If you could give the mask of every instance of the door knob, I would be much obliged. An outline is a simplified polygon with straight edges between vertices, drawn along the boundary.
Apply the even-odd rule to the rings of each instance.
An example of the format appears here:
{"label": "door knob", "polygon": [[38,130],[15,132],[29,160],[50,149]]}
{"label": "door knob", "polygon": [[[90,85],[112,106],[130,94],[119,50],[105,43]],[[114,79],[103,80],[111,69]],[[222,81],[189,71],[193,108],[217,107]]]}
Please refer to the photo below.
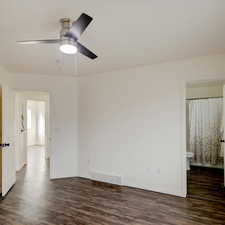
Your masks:
{"label": "door knob", "polygon": [[10,143],[2,143],[1,145],[0,143],[0,147],[9,147],[10,145]]}

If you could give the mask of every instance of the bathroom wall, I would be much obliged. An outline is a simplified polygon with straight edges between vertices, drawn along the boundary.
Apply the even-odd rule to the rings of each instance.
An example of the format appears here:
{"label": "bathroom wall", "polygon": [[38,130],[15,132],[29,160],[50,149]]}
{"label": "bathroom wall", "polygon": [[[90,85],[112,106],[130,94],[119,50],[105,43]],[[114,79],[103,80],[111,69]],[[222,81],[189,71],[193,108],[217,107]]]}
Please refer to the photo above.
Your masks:
{"label": "bathroom wall", "polygon": [[187,86],[186,93],[186,97],[189,98],[198,98],[211,97],[215,97],[222,96],[223,94],[223,83],[221,82],[215,82],[211,83],[201,83],[191,84]]}

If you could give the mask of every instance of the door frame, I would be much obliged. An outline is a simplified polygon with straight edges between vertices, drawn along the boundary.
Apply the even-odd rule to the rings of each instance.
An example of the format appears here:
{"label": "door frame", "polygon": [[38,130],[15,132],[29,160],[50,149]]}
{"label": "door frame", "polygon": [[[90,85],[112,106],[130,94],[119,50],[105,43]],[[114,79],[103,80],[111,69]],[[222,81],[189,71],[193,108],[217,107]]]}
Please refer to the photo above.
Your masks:
{"label": "door frame", "polygon": [[[181,82],[182,91],[181,98],[181,107],[182,107],[181,111],[182,117],[181,115],[182,125],[182,132],[181,149],[181,165],[182,183],[181,187],[182,191],[182,195],[185,197],[187,197],[187,179],[186,164],[186,160],[187,140],[187,129],[186,122],[187,118],[186,109],[186,95],[187,85],[192,83],[215,82],[221,82],[224,86],[225,84],[225,75],[221,75],[215,76],[217,75],[211,75],[213,76],[198,78],[200,79],[194,79],[186,80]],[[224,186],[225,184],[225,157],[224,159]],[[225,105],[222,106],[225,108]],[[225,152],[224,150],[224,154],[225,156]],[[224,134],[225,136],[225,131]]]}
{"label": "door frame", "polygon": [[[16,89],[16,93],[22,95],[23,102],[24,106],[24,118],[25,124],[24,122],[25,127],[25,131],[27,132],[27,102],[28,100],[39,101],[45,102],[45,106],[46,108],[45,113],[49,114],[44,116],[46,121],[46,118],[47,117],[47,121],[44,122],[48,124],[46,124],[47,128],[45,131],[46,139],[46,146],[48,154],[50,161],[50,165],[51,163],[50,155],[51,153],[51,148],[50,127],[51,122],[50,121],[50,102],[51,94],[47,91],[26,90],[25,90]],[[26,133],[24,147],[25,147],[25,155],[24,164],[27,164],[27,135]],[[43,93],[47,95],[47,97],[45,100],[44,98],[37,95],[38,94]],[[18,145],[18,140],[16,140],[17,142],[17,147]],[[51,165],[50,167],[50,172],[51,170]],[[18,151],[17,148],[16,151]]]}

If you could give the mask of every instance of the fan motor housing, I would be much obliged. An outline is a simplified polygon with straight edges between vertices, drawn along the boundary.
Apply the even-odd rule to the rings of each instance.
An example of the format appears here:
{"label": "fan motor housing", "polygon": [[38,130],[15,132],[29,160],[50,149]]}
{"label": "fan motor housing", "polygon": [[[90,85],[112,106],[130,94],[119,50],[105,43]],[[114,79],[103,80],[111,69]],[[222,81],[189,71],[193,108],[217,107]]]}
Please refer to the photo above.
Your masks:
{"label": "fan motor housing", "polygon": [[65,34],[69,32],[70,30],[70,18],[64,18],[60,19],[61,28],[60,33],[60,38],[65,38]]}

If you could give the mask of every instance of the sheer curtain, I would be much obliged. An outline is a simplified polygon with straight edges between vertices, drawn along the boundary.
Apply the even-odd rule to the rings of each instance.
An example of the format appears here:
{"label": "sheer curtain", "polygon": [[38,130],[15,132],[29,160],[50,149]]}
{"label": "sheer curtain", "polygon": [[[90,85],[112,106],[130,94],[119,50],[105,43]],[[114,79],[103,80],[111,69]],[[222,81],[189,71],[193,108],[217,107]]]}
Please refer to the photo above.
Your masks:
{"label": "sheer curtain", "polygon": [[189,141],[188,146],[190,151],[194,153],[194,158],[193,163],[197,164],[208,165],[217,165],[220,160],[222,150],[220,140],[222,138],[223,128],[222,118],[223,112],[222,113],[223,102],[222,98],[210,98],[212,99],[189,100],[188,102],[189,108],[188,113],[189,111]]}

